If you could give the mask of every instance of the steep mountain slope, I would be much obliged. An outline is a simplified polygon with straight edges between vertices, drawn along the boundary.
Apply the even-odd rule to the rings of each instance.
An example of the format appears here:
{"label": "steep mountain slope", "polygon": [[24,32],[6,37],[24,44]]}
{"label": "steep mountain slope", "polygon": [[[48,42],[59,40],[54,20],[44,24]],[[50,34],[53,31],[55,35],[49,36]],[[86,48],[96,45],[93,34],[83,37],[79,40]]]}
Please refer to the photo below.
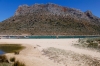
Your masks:
{"label": "steep mountain slope", "polygon": [[25,5],[23,5],[19,6],[15,13],[15,15],[11,17],[10,18],[5,20],[1,23],[0,24],[0,32],[1,30],[0,34],[23,34],[27,33],[25,34],[40,35],[96,35],[100,34],[100,18],[93,15],[91,11],[89,11],[83,12],[77,9],[70,8],[57,5],[55,4],[49,3],[47,4],[35,4],[31,6]]}

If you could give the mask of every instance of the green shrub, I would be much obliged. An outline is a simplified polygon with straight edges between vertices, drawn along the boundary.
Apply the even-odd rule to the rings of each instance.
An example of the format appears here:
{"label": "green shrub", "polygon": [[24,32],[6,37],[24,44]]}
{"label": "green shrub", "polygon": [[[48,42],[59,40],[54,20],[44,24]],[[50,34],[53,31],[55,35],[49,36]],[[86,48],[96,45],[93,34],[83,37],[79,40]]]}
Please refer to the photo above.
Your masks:
{"label": "green shrub", "polygon": [[17,55],[19,54],[19,51],[15,51],[14,54]]}
{"label": "green shrub", "polygon": [[89,43],[88,47],[95,48],[99,47],[98,46],[98,43]]}
{"label": "green shrub", "polygon": [[17,61],[12,65],[15,66],[25,66],[25,64],[18,61]]}
{"label": "green shrub", "polygon": [[1,55],[0,58],[0,62],[7,62],[8,63],[7,57],[5,55]]}
{"label": "green shrub", "polygon": [[10,60],[11,62],[15,62],[16,58],[15,60],[15,57],[14,57],[10,58]]}
{"label": "green shrub", "polygon": [[88,40],[85,42],[90,43],[94,42],[92,41],[94,40]]}

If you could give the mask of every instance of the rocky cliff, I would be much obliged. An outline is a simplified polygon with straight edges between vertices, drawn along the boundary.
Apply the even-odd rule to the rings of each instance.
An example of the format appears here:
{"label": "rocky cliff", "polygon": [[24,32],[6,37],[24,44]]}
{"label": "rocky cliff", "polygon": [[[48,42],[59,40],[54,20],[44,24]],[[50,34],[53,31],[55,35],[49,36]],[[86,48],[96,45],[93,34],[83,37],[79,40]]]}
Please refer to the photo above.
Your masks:
{"label": "rocky cliff", "polygon": [[100,18],[95,16],[96,15],[93,15],[91,11],[87,10],[89,11],[83,12],[78,9],[77,9],[66,7],[61,6],[56,4],[49,3],[47,4],[35,4],[30,6],[26,5],[23,5],[19,6],[15,13],[15,15],[5,20],[1,23],[0,24],[0,28],[1,32],[0,33],[3,34],[21,34],[26,33],[34,35],[95,35],[100,34]]}

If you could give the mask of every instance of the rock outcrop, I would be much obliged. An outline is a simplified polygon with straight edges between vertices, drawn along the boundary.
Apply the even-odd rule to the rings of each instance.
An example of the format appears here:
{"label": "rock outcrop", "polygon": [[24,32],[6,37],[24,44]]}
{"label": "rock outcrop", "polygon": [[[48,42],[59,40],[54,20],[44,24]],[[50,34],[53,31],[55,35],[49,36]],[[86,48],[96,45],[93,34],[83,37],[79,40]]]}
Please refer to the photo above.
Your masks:
{"label": "rock outcrop", "polygon": [[61,15],[66,17],[69,16],[70,16],[76,19],[81,19],[79,20],[84,19],[85,19],[89,21],[91,21],[93,19],[98,20],[100,23],[100,18],[97,17],[93,15],[91,11],[87,10],[89,11],[83,12],[78,9],[71,8],[67,7],[60,6],[56,4],[49,3],[47,4],[35,4],[31,6],[25,5],[23,5],[19,6],[15,14],[15,16],[24,15],[36,13],[41,13],[47,15],[51,15],[49,14],[54,15],[60,15],[61,17]]}
{"label": "rock outcrop", "polygon": [[97,34],[96,35],[100,34],[100,18],[95,16],[96,15],[93,15],[91,11],[82,12],[81,10],[73,8],[65,7],[55,4],[51,3],[47,3],[49,4],[35,4],[30,6],[26,5],[23,5],[19,6],[15,13],[15,15],[11,17],[10,18],[5,20],[1,23],[0,24],[0,32],[1,30],[0,34],[19,34],[26,33],[34,35],[93,35]]}

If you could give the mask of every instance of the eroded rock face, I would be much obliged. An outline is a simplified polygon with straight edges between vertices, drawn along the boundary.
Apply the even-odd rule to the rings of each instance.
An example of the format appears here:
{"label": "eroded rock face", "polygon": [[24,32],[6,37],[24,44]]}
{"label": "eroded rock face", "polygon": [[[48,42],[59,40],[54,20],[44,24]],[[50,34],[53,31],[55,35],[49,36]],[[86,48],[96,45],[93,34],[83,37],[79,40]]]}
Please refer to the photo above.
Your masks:
{"label": "eroded rock face", "polygon": [[28,10],[29,6],[27,5],[21,5],[21,7],[20,5],[16,11],[15,15],[17,16],[20,15],[24,15]]}
{"label": "eroded rock face", "polygon": [[93,15],[91,11],[87,10],[87,11],[83,13],[87,14],[85,15],[88,16],[89,19],[93,21],[95,20],[96,22],[100,22],[100,18],[96,16]]}
{"label": "eroded rock face", "polygon": [[87,10],[85,13],[89,18],[93,19],[97,18],[97,17],[93,15],[91,11]]}
{"label": "eroded rock face", "polygon": [[5,20],[0,23],[0,32],[1,30],[0,34],[19,34],[26,33],[34,35],[91,35],[89,34],[93,35],[97,34],[96,35],[100,34],[100,18],[97,17],[93,15],[91,11],[82,12],[81,10],[73,8],[65,7],[55,4],[49,3],[47,4],[35,4],[30,6],[26,5],[23,5],[19,6],[15,13],[15,15],[11,17],[10,18]]}
{"label": "eroded rock face", "polygon": [[58,15],[63,16],[70,16],[76,19],[80,19],[78,20],[84,19],[90,21],[93,19],[98,20],[100,23],[100,18],[97,17],[93,15],[91,11],[87,10],[89,11],[83,12],[77,9],[66,7],[60,6],[56,4],[49,3],[47,4],[35,4],[30,6],[26,5],[23,5],[19,6],[15,13],[15,16],[24,15],[30,14],[30,15],[34,13],[41,13],[47,15],[51,15],[49,14],[54,15],[56,15],[60,16]]}
{"label": "eroded rock face", "polygon": [[89,20],[89,17],[88,16],[92,14],[89,12],[87,12],[85,13],[77,9],[70,8],[57,5],[58,4],[47,3],[49,4],[35,4],[31,6],[25,5],[23,5],[19,6],[17,10],[16,11],[15,16],[23,15],[36,13],[40,13],[48,15],[50,14],[55,15],[59,15],[62,16],[60,15],[65,16],[69,16],[79,19],[84,19]]}

